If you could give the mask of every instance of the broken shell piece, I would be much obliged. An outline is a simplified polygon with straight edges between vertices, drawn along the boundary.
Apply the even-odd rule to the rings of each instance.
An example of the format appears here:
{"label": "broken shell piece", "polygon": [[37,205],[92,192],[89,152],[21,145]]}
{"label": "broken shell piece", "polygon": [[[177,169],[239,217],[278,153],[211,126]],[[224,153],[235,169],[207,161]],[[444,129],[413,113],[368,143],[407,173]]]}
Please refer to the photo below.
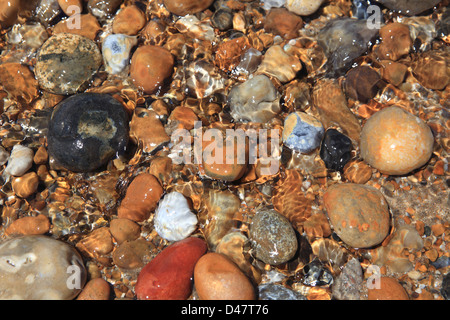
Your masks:
{"label": "broken shell piece", "polygon": [[189,237],[195,229],[198,221],[196,215],[191,212],[188,202],[182,194],[174,191],[164,196],[155,212],[154,225],[155,223],[155,229],[161,237],[169,241],[179,241]]}

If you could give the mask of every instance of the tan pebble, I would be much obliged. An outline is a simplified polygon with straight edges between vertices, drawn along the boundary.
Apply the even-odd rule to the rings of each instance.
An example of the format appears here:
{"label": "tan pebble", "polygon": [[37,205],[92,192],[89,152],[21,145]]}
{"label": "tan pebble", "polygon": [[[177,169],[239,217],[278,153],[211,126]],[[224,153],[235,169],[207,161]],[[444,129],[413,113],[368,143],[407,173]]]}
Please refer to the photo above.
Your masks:
{"label": "tan pebble", "polygon": [[75,300],[110,300],[111,291],[110,286],[108,282],[101,278],[97,278],[89,281],[85,286],[81,292]]}
{"label": "tan pebble", "polygon": [[153,158],[151,164],[150,163],[149,173],[153,174],[160,182],[162,184],[168,181],[170,174],[172,170],[172,159],[168,157],[164,156],[160,156],[162,157],[157,157]]}
{"label": "tan pebble", "polygon": [[50,228],[50,221],[45,215],[41,214],[35,217],[24,217],[14,221],[5,231],[7,235],[40,235],[44,234],[48,232]]}
{"label": "tan pebble", "polygon": [[114,264],[121,269],[130,270],[143,267],[150,253],[149,246],[149,242],[142,238],[131,241],[126,241],[120,244],[114,252],[112,256]]}
{"label": "tan pebble", "polygon": [[152,211],[154,211],[163,193],[163,189],[156,177],[148,173],[141,173],[133,179],[126,192],[125,198],[122,201],[118,209],[118,218],[126,218],[137,222],[141,222],[148,219]]}
{"label": "tan pebble", "polygon": [[381,40],[381,43],[379,47],[375,49],[378,55],[381,59],[385,59],[395,61],[408,54],[412,45],[412,41],[410,35],[410,31],[408,26],[404,24],[400,23],[389,23],[381,28],[379,32]]}
{"label": "tan pebble", "polygon": [[194,277],[195,287],[200,300],[251,300],[255,299],[255,292],[253,286],[250,281],[239,268],[239,267],[225,256],[221,254],[212,252],[206,254],[199,259],[196,264],[194,270]]}
{"label": "tan pebble", "polygon": [[34,156],[33,160],[35,164],[39,165],[47,163],[48,159],[48,153],[45,147],[41,146],[42,147],[39,147]]}
{"label": "tan pebble", "polygon": [[135,35],[145,26],[146,22],[146,18],[144,12],[134,5],[131,5],[126,7],[119,11],[115,18],[114,18],[112,27],[113,33],[119,34],[123,34],[131,36]]}
{"label": "tan pebble", "polygon": [[434,235],[438,237],[442,235],[445,231],[445,226],[442,224],[435,224],[431,226],[431,229]]}
{"label": "tan pebble", "polygon": [[404,64],[388,60],[382,60],[380,62],[382,66],[380,70],[382,78],[387,81],[391,83],[395,86],[399,86],[404,81],[406,73],[408,69],[408,67]]}
{"label": "tan pebble", "polygon": [[30,196],[36,192],[39,184],[39,179],[38,175],[34,172],[29,172],[20,177],[13,178],[12,181],[12,186],[13,190],[17,196],[22,198],[26,198]]}
{"label": "tan pebble", "polygon": [[426,257],[427,257],[430,261],[435,262],[439,255],[437,250],[434,248],[432,248],[432,249],[425,252]]}
{"label": "tan pebble", "polygon": [[81,251],[91,257],[96,259],[102,256],[109,254],[113,250],[114,246],[112,241],[112,237],[108,227],[101,227],[91,232],[91,233],[83,239],[77,243],[76,247]]}
{"label": "tan pebble", "polygon": [[0,0],[0,24],[3,28],[7,28],[12,25],[16,21],[18,12],[20,7],[20,0]]}
{"label": "tan pebble", "polygon": [[67,16],[70,16],[77,13],[81,13],[82,11],[82,4],[80,0],[58,0],[58,3],[60,7]]}
{"label": "tan pebble", "polygon": [[[56,24],[53,30],[53,34],[62,33],[69,33],[76,34],[87,37],[92,40],[95,40],[97,35],[101,30],[101,27],[94,15],[90,14],[76,14],[67,19],[63,20]],[[70,26],[76,25],[74,24],[79,23],[79,27],[74,28]]]}
{"label": "tan pebble", "polygon": [[120,219],[115,219],[110,222],[110,231],[112,235],[119,245],[126,240],[133,240],[137,239],[140,235],[141,230],[139,225],[133,221],[128,219],[122,219],[118,218]]}
{"label": "tan pebble", "polygon": [[191,108],[181,106],[177,106],[171,113],[169,117],[169,120],[179,122],[180,126],[185,129],[188,130],[192,130],[194,127],[195,122],[199,120],[197,116]]}
{"label": "tan pebble", "polygon": [[266,17],[264,25],[264,31],[275,34],[280,36],[286,39],[291,39],[299,37],[299,30],[303,27],[303,22],[302,18],[284,8],[272,8]]}
{"label": "tan pebble", "polygon": [[388,277],[381,277],[379,280],[379,288],[368,289],[368,300],[409,300],[408,294],[402,286],[396,279]]}
{"label": "tan pebble", "polygon": [[194,1],[190,0],[164,0],[163,2],[168,11],[176,15],[180,16],[184,16],[188,14],[194,14],[204,10],[210,6],[214,1],[212,0],[198,0]]}

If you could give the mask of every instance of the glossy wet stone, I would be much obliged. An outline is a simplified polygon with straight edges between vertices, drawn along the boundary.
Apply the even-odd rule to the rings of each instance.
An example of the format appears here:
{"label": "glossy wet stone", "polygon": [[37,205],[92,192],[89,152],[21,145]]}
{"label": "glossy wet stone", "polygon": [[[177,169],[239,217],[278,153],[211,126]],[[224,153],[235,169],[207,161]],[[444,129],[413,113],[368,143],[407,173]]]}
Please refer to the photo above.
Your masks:
{"label": "glossy wet stone", "polygon": [[195,266],[194,273],[195,288],[200,300],[255,300],[255,291],[251,282],[237,266],[225,256],[218,253],[211,252],[202,256],[197,262]]}
{"label": "glossy wet stone", "polygon": [[401,63],[396,62],[388,60],[383,60],[379,62],[382,66],[380,70],[381,75],[383,79],[391,83],[396,86],[399,86],[404,81],[408,68],[407,66]]}
{"label": "glossy wet stone", "polygon": [[135,5],[130,5],[120,10],[113,20],[112,31],[116,34],[124,34],[130,36],[136,35],[146,24],[146,17],[144,13]]}
{"label": "glossy wet stone", "polygon": [[0,3],[0,24],[3,28],[7,28],[11,26],[16,21],[19,10],[20,4],[20,0],[1,0]]}
{"label": "glossy wet stone", "polygon": [[141,222],[149,218],[150,214],[157,206],[157,204],[163,193],[163,189],[156,177],[149,173],[143,172],[135,177],[127,188],[126,194],[117,211],[119,218],[125,218],[137,222]]}
{"label": "glossy wet stone", "polygon": [[257,75],[241,84],[239,84],[232,88],[228,96],[228,100],[231,108],[231,114],[236,121],[262,122],[263,123],[268,121],[281,111],[279,103],[279,95],[275,87],[267,76],[263,75]]}
{"label": "glossy wet stone", "polygon": [[257,70],[258,75],[260,73],[278,79],[280,82],[285,83],[290,81],[294,79],[297,73],[302,69],[302,65],[299,59],[293,55],[286,52],[281,46],[277,45],[272,45],[266,52],[263,57],[262,61]]}
{"label": "glossy wet stone", "polygon": [[[87,14],[77,14],[73,15],[67,19],[61,21],[56,24],[53,29],[53,34],[62,33],[68,33],[77,34],[88,38],[94,41],[102,29],[100,24],[97,20],[96,17],[89,13]],[[75,28],[74,25],[78,24],[78,22],[80,27]]]}
{"label": "glossy wet stone", "polygon": [[165,80],[173,73],[174,59],[170,52],[162,47],[147,45],[138,48],[134,53],[131,60],[130,77],[137,87],[141,88],[146,94],[151,94],[158,90],[163,85]]}
{"label": "glossy wet stone", "polygon": [[303,153],[308,153],[319,147],[325,132],[321,122],[312,116],[303,112],[295,112],[290,114],[285,118],[283,132],[283,143],[288,147],[296,151]]}
{"label": "glossy wet stone", "polygon": [[270,10],[265,19],[264,26],[264,30],[273,34],[281,36],[286,39],[292,39],[298,37],[299,35],[298,31],[303,27],[303,20],[297,15],[291,12],[284,8],[274,8]]}
{"label": "glossy wet stone", "polygon": [[330,75],[341,75],[350,68],[354,60],[366,52],[370,45],[378,34],[378,29],[369,29],[365,20],[359,20],[348,18],[338,18],[330,21],[318,34],[318,42],[323,48],[328,58],[327,65]]}
{"label": "glossy wet stone", "polygon": [[[74,248],[64,242],[46,236],[32,235],[15,238],[4,241],[0,244],[0,297],[3,299],[11,299],[16,300],[20,299],[37,300],[68,300],[72,299],[80,292],[86,281],[86,270],[84,266],[82,258]],[[69,269],[72,265],[73,269]]]}
{"label": "glossy wet stone", "polygon": [[450,82],[450,53],[443,51],[429,51],[419,55],[416,59],[412,64],[413,73],[418,80],[420,84],[427,88],[435,90],[441,90],[445,89]]}
{"label": "glossy wet stone", "polygon": [[303,270],[304,277],[302,281],[304,285],[311,286],[316,286],[331,285],[333,282],[333,277],[331,273],[321,262],[317,260],[313,260],[312,262],[304,266]]}
{"label": "glossy wet stone", "polygon": [[36,192],[39,184],[39,179],[36,173],[34,172],[30,172],[23,175],[24,176],[14,178],[11,183],[13,189],[16,195],[22,198],[26,198],[30,196]]}
{"label": "glossy wet stone", "polygon": [[307,300],[306,297],[295,291],[289,289],[279,284],[269,283],[271,284],[263,284],[258,286],[258,299],[261,300]]}
{"label": "glossy wet stone", "polygon": [[104,38],[102,45],[102,53],[106,71],[111,74],[115,74],[119,73],[125,69],[129,64],[130,53],[132,49],[137,43],[137,38],[123,34],[112,34]]}
{"label": "glossy wet stone", "polygon": [[131,220],[123,218],[113,219],[110,223],[110,230],[111,234],[118,244],[119,244],[127,240],[136,240],[140,236],[141,230],[139,225],[135,222]]}
{"label": "glossy wet stone", "polygon": [[115,156],[123,152],[127,145],[128,139],[128,117],[122,105],[108,94],[84,93],[69,97],[56,106],[52,114],[48,131],[48,152],[58,163],[68,170],[78,172],[87,172],[95,170],[104,165]]}
{"label": "glossy wet stone", "polygon": [[15,99],[22,103],[27,104],[37,98],[38,94],[39,86],[37,81],[36,81],[34,73],[30,70],[29,66],[17,63],[4,63],[0,65],[0,84],[3,88],[9,95],[11,97]]}
{"label": "glossy wet stone", "polygon": [[40,49],[36,60],[35,73],[41,88],[55,94],[65,94],[70,95],[86,89],[91,79],[99,68],[102,62],[101,52],[95,42],[85,37],[76,34],[64,33],[54,35],[47,40]]}
{"label": "glossy wet stone", "polygon": [[164,0],[163,2],[166,8],[172,13],[179,16],[184,16],[188,14],[194,14],[204,10],[210,6],[213,2],[213,0],[201,0],[197,1],[187,0]]}
{"label": "glossy wet stone", "polygon": [[137,298],[141,300],[185,300],[190,296],[192,289],[192,278],[194,274],[194,268],[199,259],[207,252],[207,245],[202,239],[193,237],[188,238],[174,243],[163,250],[140,271],[135,288]]}
{"label": "glossy wet stone", "polygon": [[368,66],[358,66],[360,67],[353,68],[346,74],[345,87],[345,91],[350,98],[366,103],[371,99],[375,97],[379,89],[381,77],[375,70]]}
{"label": "glossy wet stone", "polygon": [[13,148],[9,157],[7,165],[5,169],[5,173],[14,176],[22,176],[32,167],[33,163],[33,159],[34,153],[32,149],[22,145],[17,144]]}
{"label": "glossy wet stone", "polygon": [[423,12],[432,8],[442,0],[424,0],[426,1],[418,0],[375,0],[390,9],[395,10],[404,15],[411,16],[417,15]]}
{"label": "glossy wet stone", "polygon": [[325,162],[326,167],[331,170],[338,171],[342,171],[347,163],[351,158],[351,151],[353,147],[351,140],[346,136],[338,131],[334,129],[330,129],[325,132],[325,134],[321,144],[320,155],[321,159]]}
{"label": "glossy wet stone", "polygon": [[231,10],[223,8],[220,9],[214,12],[213,16],[211,18],[211,23],[213,27],[219,29],[220,31],[224,31],[232,28],[233,24],[233,14]]}
{"label": "glossy wet stone", "polygon": [[82,5],[81,0],[58,0],[58,3],[60,7],[67,16],[70,16],[75,13],[80,13],[82,10]]}
{"label": "glossy wet stone", "polygon": [[112,17],[112,16],[123,2],[123,0],[112,0],[108,1],[100,0],[88,0],[87,7],[90,12],[95,16],[99,18],[104,20],[104,19]]}
{"label": "glossy wet stone", "polygon": [[76,300],[109,300],[111,296],[111,291],[110,284],[105,280],[101,278],[94,278],[96,279],[89,280],[86,284],[81,293],[77,296]]}
{"label": "glossy wet stone", "polygon": [[50,228],[50,223],[49,218],[42,214],[38,214],[40,215],[29,217],[25,217],[18,219],[11,223],[5,231],[6,235],[40,235],[44,234],[48,232]]}
{"label": "glossy wet stone", "polygon": [[279,213],[272,209],[273,210],[264,210],[259,212],[253,217],[250,229],[249,239],[251,240],[255,257],[270,265],[278,265],[288,261],[294,256],[298,247],[296,234],[289,221]]}
{"label": "glossy wet stone", "polygon": [[398,23],[391,23],[382,27],[379,32],[379,35],[381,39],[381,44],[374,50],[380,59],[384,59],[396,61],[402,57],[408,54],[411,48],[412,44],[412,40],[410,36],[410,30],[408,26],[404,24]]}
{"label": "glossy wet stone", "polygon": [[385,108],[371,116],[364,126],[361,135],[361,141],[360,145],[361,155],[366,162],[383,173],[393,175],[401,175],[406,174],[424,165],[430,158],[433,152],[434,138],[429,126],[419,118],[399,107],[393,106]]}
{"label": "glossy wet stone", "polygon": [[316,12],[322,4],[323,4],[324,0],[287,0],[285,5],[288,10],[298,15],[303,16],[307,16],[312,14]]}
{"label": "glossy wet stone", "polygon": [[[386,277],[382,276],[379,280],[379,282],[375,282],[374,287],[368,290],[368,300],[409,300],[408,294],[401,284],[395,279],[390,277]],[[376,286],[380,286],[377,288]]]}
{"label": "glossy wet stone", "polygon": [[325,207],[333,229],[342,240],[349,245],[355,248],[366,248],[374,246],[381,243],[388,236],[390,221],[388,205],[382,194],[375,188],[368,186],[348,183],[336,184],[329,187],[323,197]]}

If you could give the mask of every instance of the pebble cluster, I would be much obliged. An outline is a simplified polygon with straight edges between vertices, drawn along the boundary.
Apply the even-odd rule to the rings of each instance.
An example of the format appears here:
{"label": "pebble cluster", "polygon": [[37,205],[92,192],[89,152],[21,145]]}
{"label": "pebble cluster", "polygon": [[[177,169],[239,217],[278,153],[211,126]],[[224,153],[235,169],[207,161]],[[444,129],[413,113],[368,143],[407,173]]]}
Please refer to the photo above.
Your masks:
{"label": "pebble cluster", "polygon": [[[334,0],[125,0],[0,0],[0,299],[119,300],[450,300],[449,138],[450,28],[448,1]],[[369,7],[380,9],[379,21],[370,15]],[[227,134],[231,132],[245,132],[245,139]]]}

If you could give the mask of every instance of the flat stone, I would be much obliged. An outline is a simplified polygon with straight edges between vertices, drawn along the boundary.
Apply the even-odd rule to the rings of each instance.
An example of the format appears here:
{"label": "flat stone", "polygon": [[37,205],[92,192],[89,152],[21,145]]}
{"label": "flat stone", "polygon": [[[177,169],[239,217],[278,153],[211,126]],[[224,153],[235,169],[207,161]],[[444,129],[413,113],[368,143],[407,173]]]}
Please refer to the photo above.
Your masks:
{"label": "flat stone", "polygon": [[96,43],[86,37],[75,34],[67,33],[60,33],[52,36],[43,44],[36,59],[35,74],[41,88],[55,94],[63,94],[67,95],[74,94],[87,88],[89,82],[97,71],[102,63],[102,55]]}
{"label": "flat stone", "polygon": [[7,235],[42,235],[48,232],[50,228],[50,222],[47,216],[41,214],[37,215],[39,216],[31,217],[25,217],[18,219],[14,221],[6,228],[5,233]]}
{"label": "flat stone", "polygon": [[343,184],[336,184],[329,187],[323,197],[325,207],[333,229],[340,238],[347,244],[355,248],[368,248],[379,244],[388,236],[390,221],[388,205],[382,194],[376,189],[372,187],[363,185],[348,183]]}
{"label": "flat stone", "polygon": [[38,175],[34,172],[29,172],[20,177],[13,178],[11,183],[13,190],[17,196],[23,198],[27,198],[36,192],[39,184],[39,179]]}

